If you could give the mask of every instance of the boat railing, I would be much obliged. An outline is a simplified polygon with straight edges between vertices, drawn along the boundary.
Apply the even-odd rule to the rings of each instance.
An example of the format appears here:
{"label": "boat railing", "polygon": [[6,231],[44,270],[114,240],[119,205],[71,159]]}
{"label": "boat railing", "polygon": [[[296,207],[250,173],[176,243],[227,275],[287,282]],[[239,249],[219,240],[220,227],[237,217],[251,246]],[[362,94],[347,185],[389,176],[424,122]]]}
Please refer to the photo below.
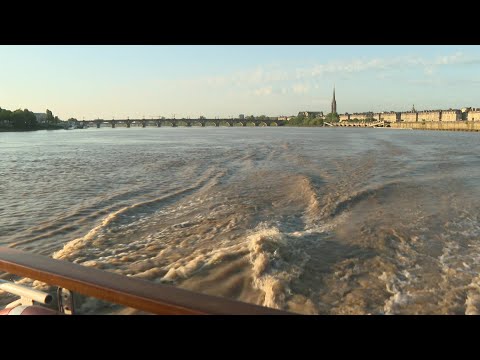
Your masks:
{"label": "boat railing", "polygon": [[[274,309],[230,299],[198,293],[169,285],[156,283],[132,277],[122,275],[40,255],[26,252],[12,248],[0,247],[0,270],[19,276],[36,280],[59,288],[59,295],[64,288],[66,294],[72,292],[133,308],[149,313],[167,315],[259,315],[286,315],[291,313],[281,310]],[[42,299],[40,294],[35,294],[40,296],[37,301]]]}
{"label": "boat railing", "polygon": [[34,301],[38,303],[46,305],[52,303],[53,296],[45,292],[32,289],[28,287],[24,286],[11,282],[0,279],[0,290],[19,296],[21,298],[5,306],[7,308],[11,308],[20,305],[26,306],[29,305],[34,305]]}

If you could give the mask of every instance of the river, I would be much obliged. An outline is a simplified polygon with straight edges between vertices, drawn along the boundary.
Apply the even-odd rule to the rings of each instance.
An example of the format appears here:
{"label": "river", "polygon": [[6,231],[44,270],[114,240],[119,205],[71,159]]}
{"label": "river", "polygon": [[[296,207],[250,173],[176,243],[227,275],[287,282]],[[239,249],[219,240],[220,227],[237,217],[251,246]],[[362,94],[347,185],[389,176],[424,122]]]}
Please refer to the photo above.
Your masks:
{"label": "river", "polygon": [[[304,314],[480,314],[480,141],[477,133],[421,131],[390,129],[257,127],[156,128],[146,127],[0,133],[0,244],[146,280]],[[131,313],[126,309],[92,299],[79,298],[79,313]],[[45,286],[36,282],[30,285],[40,288]]]}

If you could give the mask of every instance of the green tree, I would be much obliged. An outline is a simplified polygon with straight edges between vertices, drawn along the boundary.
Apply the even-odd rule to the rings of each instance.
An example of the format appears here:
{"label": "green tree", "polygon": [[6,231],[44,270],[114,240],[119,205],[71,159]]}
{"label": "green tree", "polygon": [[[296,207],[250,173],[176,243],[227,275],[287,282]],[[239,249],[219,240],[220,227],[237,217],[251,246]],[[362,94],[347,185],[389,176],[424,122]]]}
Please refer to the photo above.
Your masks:
{"label": "green tree", "polygon": [[35,114],[27,109],[24,109],[24,114],[26,126],[27,128],[32,129],[36,128],[38,125],[38,123]]}
{"label": "green tree", "polygon": [[26,121],[23,110],[18,109],[14,111],[13,110],[11,117],[11,122],[14,128],[17,129],[25,129],[26,127]]}
{"label": "green tree", "polygon": [[0,108],[0,122],[3,126],[7,127],[12,126],[12,112],[9,110],[4,109]]}
{"label": "green tree", "polygon": [[10,122],[14,129],[31,129],[35,128],[37,124],[35,115],[27,109],[22,110],[18,109],[11,113]]}
{"label": "green tree", "polygon": [[[9,129],[18,130],[33,130],[38,129],[45,128],[45,126],[40,126],[37,121],[35,114],[27,109],[23,110],[19,109],[12,111],[0,108],[0,127]],[[51,111],[47,110],[47,117],[50,123],[51,124],[47,124],[47,128],[63,128],[59,125],[53,126],[53,122],[58,124],[61,120],[57,117],[53,117]]]}
{"label": "green tree", "polygon": [[338,113],[334,112],[336,113],[330,113],[327,115],[326,116],[325,121],[328,122],[339,122],[339,117]]}
{"label": "green tree", "polygon": [[52,124],[54,121],[54,117],[51,111],[47,109],[46,112],[46,123],[48,124]]}
{"label": "green tree", "polygon": [[324,120],[322,118],[318,117],[316,117],[313,121],[312,125],[317,126],[323,126],[324,124]]}
{"label": "green tree", "polygon": [[325,120],[321,117],[307,117],[303,114],[299,114],[299,115],[290,119],[285,125],[288,126],[324,126],[324,122]]}

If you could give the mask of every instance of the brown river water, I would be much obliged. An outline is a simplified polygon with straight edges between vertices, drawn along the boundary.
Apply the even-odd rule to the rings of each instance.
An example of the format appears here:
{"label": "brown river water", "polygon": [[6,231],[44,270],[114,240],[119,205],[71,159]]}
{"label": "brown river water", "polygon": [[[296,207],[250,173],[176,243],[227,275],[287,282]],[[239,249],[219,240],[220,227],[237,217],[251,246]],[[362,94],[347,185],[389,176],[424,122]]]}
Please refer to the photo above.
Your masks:
{"label": "brown river water", "polygon": [[[480,138],[478,133],[420,131],[390,129],[265,127],[261,128],[152,128],[148,127],[0,133],[0,246],[7,246],[150,281],[305,314],[480,314]],[[128,309],[96,300],[79,297],[77,309],[81,313],[133,313]],[[25,279],[16,280],[44,290],[46,285]]]}

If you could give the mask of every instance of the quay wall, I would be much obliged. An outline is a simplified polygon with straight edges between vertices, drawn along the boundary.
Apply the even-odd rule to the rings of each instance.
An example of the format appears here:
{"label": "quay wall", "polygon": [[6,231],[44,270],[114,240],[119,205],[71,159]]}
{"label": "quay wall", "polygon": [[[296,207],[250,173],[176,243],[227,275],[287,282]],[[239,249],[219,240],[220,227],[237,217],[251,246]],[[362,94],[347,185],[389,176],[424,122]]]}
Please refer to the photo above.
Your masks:
{"label": "quay wall", "polygon": [[459,121],[455,122],[424,122],[426,123],[418,122],[405,122],[391,123],[390,126],[392,128],[417,129],[424,130],[437,130],[460,131],[480,131],[480,121]]}

